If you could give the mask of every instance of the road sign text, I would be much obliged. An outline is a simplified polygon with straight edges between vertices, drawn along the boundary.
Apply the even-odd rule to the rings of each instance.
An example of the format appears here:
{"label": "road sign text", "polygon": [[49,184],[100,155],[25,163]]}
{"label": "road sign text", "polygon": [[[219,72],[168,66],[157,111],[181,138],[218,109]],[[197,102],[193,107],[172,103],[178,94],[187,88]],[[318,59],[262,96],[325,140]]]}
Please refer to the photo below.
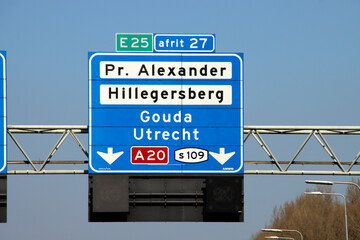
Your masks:
{"label": "road sign text", "polygon": [[153,50],[153,34],[149,33],[141,33],[137,34],[129,33],[117,33],[116,36],[116,51],[121,52],[152,52]]}
{"label": "road sign text", "polygon": [[183,78],[188,79],[196,78],[205,79],[230,79],[232,76],[232,66],[230,62],[145,62],[114,62],[102,61],[100,64],[100,78],[115,78],[113,79],[122,78],[127,79],[136,78],[150,78],[179,79]]}
{"label": "road sign text", "polygon": [[232,101],[232,87],[229,85],[137,85],[100,85],[100,103],[103,104],[126,105],[140,104],[147,105],[181,105],[179,104],[188,105],[231,105]]}
{"label": "road sign text", "polygon": [[132,147],[131,150],[131,163],[134,164],[168,164],[169,160],[169,151],[167,147],[160,147],[156,146],[158,147]]}
{"label": "road sign text", "polygon": [[215,36],[211,34],[154,34],[154,50],[157,52],[215,52]]}

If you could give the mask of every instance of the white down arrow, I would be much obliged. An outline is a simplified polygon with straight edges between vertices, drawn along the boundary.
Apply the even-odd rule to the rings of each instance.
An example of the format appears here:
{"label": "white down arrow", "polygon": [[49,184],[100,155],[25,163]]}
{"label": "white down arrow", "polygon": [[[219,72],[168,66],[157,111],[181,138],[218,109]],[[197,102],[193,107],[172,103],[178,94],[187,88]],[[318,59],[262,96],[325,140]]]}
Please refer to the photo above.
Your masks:
{"label": "white down arrow", "polygon": [[107,149],[107,153],[102,152],[98,151],[97,150],[97,154],[101,156],[107,163],[111,165],[111,164],[119,158],[124,152],[119,152],[113,153],[113,149],[112,147],[108,147]]}
{"label": "white down arrow", "polygon": [[220,149],[219,153],[209,152],[211,156],[215,158],[221,165],[223,165],[237,152],[233,152],[227,153],[225,155],[225,148],[220,148]]}

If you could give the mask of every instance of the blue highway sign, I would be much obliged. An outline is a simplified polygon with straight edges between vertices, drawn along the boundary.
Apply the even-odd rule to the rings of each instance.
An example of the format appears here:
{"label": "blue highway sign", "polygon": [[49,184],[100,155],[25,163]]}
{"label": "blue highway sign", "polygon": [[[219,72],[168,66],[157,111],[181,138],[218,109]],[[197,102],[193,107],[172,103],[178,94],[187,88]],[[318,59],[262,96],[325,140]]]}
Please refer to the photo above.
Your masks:
{"label": "blue highway sign", "polygon": [[209,173],[224,174],[243,173],[243,54],[217,54],[141,53],[89,53],[89,173]]}
{"label": "blue highway sign", "polygon": [[157,52],[198,52],[211,53],[215,52],[215,34],[154,34],[154,51]]}
{"label": "blue highway sign", "polygon": [[7,129],[6,108],[6,98],[7,100],[6,93],[6,65],[6,52],[4,51],[0,51],[0,174],[6,174],[7,172],[7,153],[6,149],[7,149],[6,145],[7,133]]}

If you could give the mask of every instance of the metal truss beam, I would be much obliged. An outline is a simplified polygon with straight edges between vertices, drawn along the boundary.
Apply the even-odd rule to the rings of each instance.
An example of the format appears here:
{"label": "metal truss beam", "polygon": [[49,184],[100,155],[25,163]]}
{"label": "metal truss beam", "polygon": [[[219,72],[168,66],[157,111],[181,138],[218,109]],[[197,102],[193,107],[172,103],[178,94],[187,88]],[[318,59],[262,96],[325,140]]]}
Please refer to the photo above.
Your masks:
{"label": "metal truss beam", "polygon": [[[88,170],[81,170],[77,169],[71,170],[48,170],[44,168],[49,165],[56,164],[87,165],[88,152],[87,151],[77,136],[77,134],[88,134],[88,127],[84,125],[8,125],[7,130],[8,134],[15,144],[26,160],[8,160],[8,164],[15,164],[30,165],[32,168],[32,170],[26,170],[20,169],[12,170],[8,170],[8,174],[86,174]],[[46,158],[42,161],[33,161],[28,155],[25,150],[15,136],[19,134],[62,134]],[[81,150],[84,154],[86,160],[66,160],[58,161],[60,160],[53,161],[52,158],[61,146],[68,136],[72,137],[77,145]]]}
{"label": "metal truss beam", "polygon": [[[247,146],[250,138],[253,138],[260,148],[250,151],[263,151],[268,158],[260,160],[249,160],[245,158],[245,174],[295,175],[360,175],[360,169],[353,168],[359,164],[360,150],[352,161],[342,161],[338,158],[325,137],[327,135],[360,135],[360,127],[356,126],[244,126],[244,147],[247,154],[248,152]],[[88,153],[77,136],[79,134],[88,134],[88,127],[85,125],[9,125],[7,129],[8,134],[26,160],[8,160],[8,164],[14,166],[30,166],[31,170],[20,169],[8,170],[8,174],[87,174]],[[35,161],[30,158],[15,136],[22,134],[58,134],[60,137],[45,159],[40,161]],[[297,149],[292,158],[284,161],[279,161],[264,139],[264,135],[302,135],[306,136],[303,142]],[[51,159],[69,136],[73,138],[75,142],[84,154],[84,160],[55,160]],[[314,138],[325,152],[329,158],[327,161],[301,161],[297,158],[312,137]],[[62,166],[67,165],[80,166],[84,169],[64,170],[58,169],[54,170],[45,169],[50,165],[55,166]],[[293,170],[294,166],[311,166],[311,170]],[[332,167],[332,170],[319,170],[324,166]],[[255,169],[248,168],[255,165]]]}
{"label": "metal truss beam", "polygon": [[[247,144],[246,143],[250,137],[253,137],[259,145],[265,152],[268,157],[268,160],[256,161],[249,161],[245,158],[246,169],[244,174],[260,174],[283,175],[360,175],[360,171],[353,170],[353,167],[360,164],[358,160],[360,156],[360,152],[358,152],[354,159],[346,162],[342,161],[336,156],[334,151],[326,139],[324,135],[360,135],[360,127],[356,126],[244,126],[244,132],[245,136],[244,141],[244,148],[246,149]],[[278,161],[270,150],[269,146],[262,137],[262,135],[305,135],[306,137],[295,153],[292,158],[287,161]],[[306,145],[309,145],[309,141],[311,138],[315,138],[328,157],[328,159],[324,161],[297,161],[298,156],[303,150]],[[310,170],[290,170],[291,167],[296,165],[310,165],[312,169]],[[258,170],[259,169],[248,170],[248,165],[256,165],[256,168],[268,168],[276,165],[277,170],[270,170],[266,169]],[[336,169],[332,171],[316,169],[320,167],[325,165],[332,166]],[[287,165],[283,169],[282,165]]]}

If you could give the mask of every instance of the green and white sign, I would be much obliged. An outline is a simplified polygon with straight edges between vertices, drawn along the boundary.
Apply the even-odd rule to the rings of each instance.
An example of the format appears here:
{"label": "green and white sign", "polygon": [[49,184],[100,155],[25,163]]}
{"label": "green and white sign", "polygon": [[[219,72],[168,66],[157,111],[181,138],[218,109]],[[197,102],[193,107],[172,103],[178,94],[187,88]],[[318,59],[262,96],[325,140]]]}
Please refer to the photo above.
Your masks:
{"label": "green and white sign", "polygon": [[153,52],[153,34],[151,33],[116,33],[116,51],[119,52]]}

